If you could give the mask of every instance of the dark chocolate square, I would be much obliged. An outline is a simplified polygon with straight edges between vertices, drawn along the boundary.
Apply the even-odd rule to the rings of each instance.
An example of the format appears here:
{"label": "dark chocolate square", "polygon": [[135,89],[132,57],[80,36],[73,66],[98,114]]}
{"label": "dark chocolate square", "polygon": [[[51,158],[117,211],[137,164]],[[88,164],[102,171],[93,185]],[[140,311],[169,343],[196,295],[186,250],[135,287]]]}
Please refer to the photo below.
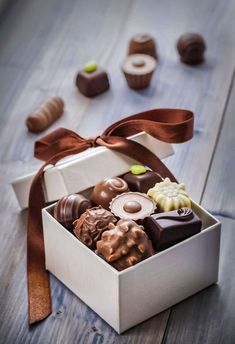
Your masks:
{"label": "dark chocolate square", "polygon": [[144,224],[145,231],[149,237],[152,242],[153,246],[156,251],[161,251],[182,241],[200,232],[201,231],[202,221],[198,217],[191,209],[187,208],[183,208],[181,209],[172,211],[158,214],[154,214],[149,217],[145,219]]}
{"label": "dark chocolate square", "polygon": [[136,175],[130,172],[124,175],[123,178],[127,183],[131,191],[145,193],[157,183],[161,182],[163,180],[162,179],[158,174],[153,171],[148,171],[144,173]]}
{"label": "dark chocolate square", "polygon": [[105,70],[99,68],[92,72],[90,72],[80,71],[77,75],[76,81],[76,85],[81,93],[86,96],[89,97],[93,97],[99,94],[104,92],[109,89],[109,81],[108,76]]}

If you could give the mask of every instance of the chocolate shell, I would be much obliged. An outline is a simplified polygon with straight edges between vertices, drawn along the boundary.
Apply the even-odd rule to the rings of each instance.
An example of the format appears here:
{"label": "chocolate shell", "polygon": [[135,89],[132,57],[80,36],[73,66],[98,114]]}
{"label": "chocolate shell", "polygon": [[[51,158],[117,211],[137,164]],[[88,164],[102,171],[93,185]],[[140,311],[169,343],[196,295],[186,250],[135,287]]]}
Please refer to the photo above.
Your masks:
{"label": "chocolate shell", "polygon": [[104,259],[118,270],[120,271],[132,266],[145,259],[153,255],[154,251],[151,242],[144,231],[142,226],[140,226],[131,220],[120,220],[117,225],[111,224],[109,226],[109,230],[104,232],[102,235],[101,240],[97,242],[97,254],[104,258]]}
{"label": "chocolate shell", "polygon": [[82,195],[80,194],[70,194],[72,195],[65,196],[60,199],[56,204],[54,208],[54,216],[57,220],[59,222],[64,225],[67,229],[71,230],[73,227],[73,222],[77,219],[85,212],[87,208],[91,208],[92,206],[91,202]]}
{"label": "chocolate shell", "polygon": [[87,246],[92,249],[96,249],[96,242],[100,239],[103,232],[107,230],[110,223],[116,223],[116,219],[112,213],[105,209],[100,206],[88,209],[82,214],[80,218],[73,222],[74,228],[74,233],[79,240]]}
{"label": "chocolate shell", "polygon": [[122,179],[118,177],[114,177],[112,178],[108,178],[103,181],[95,186],[92,192],[90,199],[96,206],[100,205],[104,208],[108,210],[110,209],[109,206],[113,198],[120,194],[129,190],[128,187],[127,183]]}

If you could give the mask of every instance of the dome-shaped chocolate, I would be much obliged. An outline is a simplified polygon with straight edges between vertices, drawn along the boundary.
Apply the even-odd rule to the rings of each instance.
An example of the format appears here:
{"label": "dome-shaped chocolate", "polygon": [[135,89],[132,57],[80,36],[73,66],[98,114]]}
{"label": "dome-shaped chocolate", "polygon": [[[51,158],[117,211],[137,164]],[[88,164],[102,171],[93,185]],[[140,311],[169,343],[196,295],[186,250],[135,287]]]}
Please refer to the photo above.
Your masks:
{"label": "dome-shaped chocolate", "polygon": [[104,208],[108,210],[109,210],[109,205],[113,198],[120,194],[129,191],[128,186],[126,182],[122,179],[118,177],[114,177],[112,178],[108,178],[103,181],[95,186],[92,192],[90,200],[96,205],[100,205]]}
{"label": "dome-shaped chocolate", "polygon": [[73,222],[81,216],[86,210],[88,208],[92,207],[92,206],[91,202],[82,195],[80,194],[70,194],[72,195],[65,196],[60,199],[56,204],[54,208],[54,216],[57,220],[59,222],[65,226],[66,228],[71,229],[73,228]]}
{"label": "dome-shaped chocolate", "polygon": [[204,54],[206,47],[205,41],[204,40],[202,36],[196,33],[186,33],[181,36],[178,40],[177,45],[177,49],[180,56],[182,62],[190,65],[194,65],[202,63],[204,59]]}

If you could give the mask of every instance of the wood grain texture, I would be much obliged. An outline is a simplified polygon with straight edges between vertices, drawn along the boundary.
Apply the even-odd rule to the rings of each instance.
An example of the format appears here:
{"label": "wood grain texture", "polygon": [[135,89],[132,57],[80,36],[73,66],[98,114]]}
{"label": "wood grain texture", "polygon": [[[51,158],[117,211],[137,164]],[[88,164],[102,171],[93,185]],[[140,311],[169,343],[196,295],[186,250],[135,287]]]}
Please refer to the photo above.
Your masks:
{"label": "wood grain texture", "polygon": [[[218,172],[219,165],[224,164],[232,171],[231,160],[234,144],[233,133],[234,119],[226,120],[227,116],[232,117],[233,102],[224,115],[225,106],[231,84],[234,66],[235,48],[234,19],[235,0],[208,0],[201,2],[179,0],[175,1],[134,0],[118,1],[101,0],[97,1],[80,0],[56,1],[16,0],[10,2],[0,19],[0,182],[1,199],[0,212],[2,221],[0,235],[0,343],[162,343],[170,311],[166,311],[119,336],[102,320],[57,280],[52,277],[53,313],[47,320],[29,329],[27,322],[26,267],[26,230],[27,212],[20,213],[13,193],[7,184],[12,179],[35,169],[40,163],[33,159],[33,144],[38,135],[29,134],[23,122],[29,112],[47,96],[60,95],[66,102],[66,115],[46,131],[62,126],[78,131],[82,136],[90,136],[99,133],[112,122],[133,113],[156,107],[186,107],[196,112],[195,138],[190,142],[176,147],[176,155],[166,162],[180,180],[185,181],[193,198],[199,200],[205,188],[204,198],[206,207],[220,214],[233,215],[232,197],[226,201],[226,194],[221,192],[220,198],[210,190],[217,190],[215,182],[226,181],[225,172]],[[140,31],[152,33],[158,41],[160,59],[157,71],[149,88],[138,92],[128,89],[119,67],[126,53],[128,41],[132,34]],[[93,99],[87,99],[77,92],[73,80],[78,69],[90,59],[95,59],[108,70],[111,81],[111,90]],[[180,64],[175,48],[175,41],[181,33],[188,30],[202,32],[208,44],[206,64],[194,68]],[[221,308],[225,304],[226,315],[223,319],[229,323],[234,320],[228,309],[228,294],[234,296],[229,279],[230,267],[223,263],[222,268]],[[165,338],[168,343],[174,342],[175,337],[189,339],[183,320],[184,312],[176,312],[181,318],[180,329],[176,335],[173,311]],[[223,118],[226,129],[222,130],[219,142],[225,142],[216,150],[217,138]],[[232,248],[229,239],[224,239],[225,259]],[[214,166],[208,179],[208,188],[205,184],[214,151]],[[218,293],[210,292],[205,292],[209,299],[216,302]],[[192,330],[189,335],[197,337],[197,328],[190,324]],[[201,312],[212,306],[212,301],[200,307]],[[205,344],[213,337],[213,327],[210,328],[210,338],[205,336]],[[226,161],[223,153],[231,147]],[[208,313],[204,319],[210,323]],[[192,305],[197,305],[192,297]],[[227,191],[234,186],[229,184]],[[218,200],[217,205],[210,202]],[[190,307],[191,298],[187,302]],[[206,325],[200,321],[201,327]]]}

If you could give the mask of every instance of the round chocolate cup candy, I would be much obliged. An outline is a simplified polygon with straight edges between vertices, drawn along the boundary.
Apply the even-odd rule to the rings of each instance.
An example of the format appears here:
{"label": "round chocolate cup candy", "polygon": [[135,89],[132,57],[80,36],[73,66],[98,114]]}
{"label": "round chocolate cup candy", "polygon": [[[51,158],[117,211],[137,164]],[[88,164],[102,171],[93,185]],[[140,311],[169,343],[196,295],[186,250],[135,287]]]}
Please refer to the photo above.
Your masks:
{"label": "round chocolate cup candy", "polygon": [[123,62],[121,67],[127,81],[129,87],[135,89],[142,89],[148,87],[152,78],[152,76],[157,66],[156,60],[152,57],[148,55],[144,54],[132,54],[134,55],[129,55]]}
{"label": "round chocolate cup candy", "polygon": [[128,192],[122,194],[115,197],[110,204],[110,208],[112,213],[116,216],[122,219],[140,220],[146,217],[151,215],[155,211],[156,207],[155,202],[151,199],[144,193],[132,192]]}

